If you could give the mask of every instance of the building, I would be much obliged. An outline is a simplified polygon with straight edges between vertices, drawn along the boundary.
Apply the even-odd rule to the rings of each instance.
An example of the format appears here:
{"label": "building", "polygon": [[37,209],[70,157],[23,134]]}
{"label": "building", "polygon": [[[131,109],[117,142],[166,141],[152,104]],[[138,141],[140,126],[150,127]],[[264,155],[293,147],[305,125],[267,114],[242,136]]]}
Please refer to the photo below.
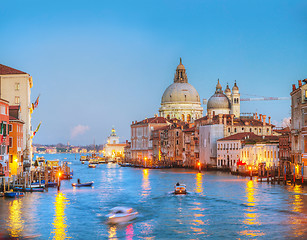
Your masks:
{"label": "building", "polygon": [[104,147],[103,152],[105,157],[116,159],[114,158],[119,157],[123,158],[124,156],[124,147],[127,145],[124,143],[119,143],[119,137],[117,136],[114,128],[112,128],[112,131],[110,135],[107,139],[107,144],[104,145]]}
{"label": "building", "polygon": [[252,133],[240,133],[217,140],[217,168],[225,168],[230,169],[233,171],[239,170],[238,166],[243,164],[244,168],[240,171],[247,171],[246,167],[250,166],[254,169],[257,169],[260,164],[264,164],[267,168],[268,167],[278,166],[279,162],[278,153],[279,137],[271,135],[272,136],[259,136]]}
{"label": "building", "polygon": [[141,121],[133,121],[131,125],[131,160],[138,164],[145,164],[145,162],[152,165],[153,157],[153,152],[152,133],[155,129],[166,126],[172,124],[168,120],[163,117],[154,116],[154,117],[145,119]]}
{"label": "building", "polygon": [[304,164],[304,166],[307,166],[307,83],[307,79],[303,79],[303,83],[300,79],[298,82],[298,89],[294,83],[292,86],[292,92],[290,93],[291,97],[291,157],[291,162],[295,165],[299,165]]}
{"label": "building", "polygon": [[10,106],[9,109],[9,174],[10,176],[15,175],[17,175],[23,172],[23,130],[24,122],[20,120],[20,106]]}
{"label": "building", "polygon": [[23,150],[24,162],[26,162],[28,167],[32,160],[32,143],[31,134],[32,136],[31,127],[31,117],[30,110],[32,109],[31,98],[30,100],[31,89],[33,85],[32,78],[29,74],[4,65],[0,64],[0,97],[9,101],[9,105],[11,106],[15,105],[20,107],[20,119],[25,123],[23,129]]}
{"label": "building", "polygon": [[282,135],[279,135],[279,158],[282,163],[290,163],[291,159],[290,157],[291,155],[291,134],[290,127],[288,127],[284,128],[276,131]]}
{"label": "building", "polygon": [[231,93],[230,87],[229,89],[228,83],[224,94],[222,87],[219,81],[218,79],[218,81],[215,93],[210,97],[207,103],[207,115],[229,114],[233,114],[235,118],[239,118],[240,116],[240,96],[239,89],[236,83],[237,82],[235,82]]}
{"label": "building", "polygon": [[188,79],[187,77],[186,70],[180,57],[180,63],[177,67],[174,79],[174,83],[172,84],[164,91],[161,102],[161,106],[159,110],[160,116],[168,119],[169,120],[173,118],[181,119],[183,121],[190,122],[194,122],[195,119],[202,117],[203,109],[201,106],[200,98],[198,93],[192,85],[188,83]]}
{"label": "building", "polygon": [[9,148],[9,136],[8,138],[9,132],[9,127],[8,129],[9,121],[9,102],[3,99],[0,99],[0,144],[1,142],[0,149],[0,176],[9,176],[9,154],[8,156]]}
{"label": "building", "polygon": [[125,162],[131,162],[131,141],[130,143],[127,139],[126,142],[126,146],[124,148],[124,158]]}

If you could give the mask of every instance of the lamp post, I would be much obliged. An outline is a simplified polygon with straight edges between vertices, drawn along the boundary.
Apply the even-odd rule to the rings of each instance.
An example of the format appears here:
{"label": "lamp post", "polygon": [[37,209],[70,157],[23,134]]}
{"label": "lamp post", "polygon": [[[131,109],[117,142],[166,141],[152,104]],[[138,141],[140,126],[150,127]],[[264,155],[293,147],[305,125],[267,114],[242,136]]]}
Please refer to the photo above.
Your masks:
{"label": "lamp post", "polygon": [[58,182],[57,189],[59,192],[60,189],[60,184],[61,186],[60,181],[61,172],[59,170],[58,175]]}
{"label": "lamp post", "polygon": [[144,157],[145,167],[146,168],[147,167],[146,164],[147,157]]}
{"label": "lamp post", "polygon": [[249,166],[250,174],[250,180],[252,180],[252,168],[253,167]]}
{"label": "lamp post", "polygon": [[201,171],[201,164],[202,163],[198,162],[199,174]]}

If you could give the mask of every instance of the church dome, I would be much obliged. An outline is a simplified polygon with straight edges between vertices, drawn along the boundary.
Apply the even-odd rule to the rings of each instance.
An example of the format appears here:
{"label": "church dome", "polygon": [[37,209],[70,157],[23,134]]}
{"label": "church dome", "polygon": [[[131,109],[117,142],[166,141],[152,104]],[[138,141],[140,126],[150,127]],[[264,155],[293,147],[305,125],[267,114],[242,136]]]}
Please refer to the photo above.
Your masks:
{"label": "church dome", "polygon": [[207,105],[207,109],[229,109],[231,108],[229,100],[225,94],[221,93],[215,93],[214,95],[209,98]]}
{"label": "church dome", "polygon": [[173,83],[165,90],[163,95],[162,97],[161,104],[166,103],[175,103],[179,102],[184,103],[184,102],[191,103],[200,103],[200,100],[198,92],[196,90],[191,84],[187,83]]}
{"label": "church dome", "polygon": [[231,106],[230,102],[227,96],[223,93],[221,84],[220,83],[218,78],[218,82],[216,86],[216,90],[214,95],[210,97],[207,103],[207,110],[212,109],[229,109],[230,111]]}

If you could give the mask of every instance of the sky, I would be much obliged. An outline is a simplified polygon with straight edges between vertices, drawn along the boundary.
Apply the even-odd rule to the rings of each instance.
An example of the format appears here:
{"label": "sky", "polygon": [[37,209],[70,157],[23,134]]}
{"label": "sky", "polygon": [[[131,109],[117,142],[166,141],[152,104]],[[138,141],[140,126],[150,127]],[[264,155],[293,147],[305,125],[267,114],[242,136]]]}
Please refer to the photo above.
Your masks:
{"label": "sky", "polygon": [[[130,122],[153,116],[158,113],[163,92],[173,81],[175,71],[181,57],[187,72],[189,82],[195,87],[202,99],[208,99],[213,95],[218,77],[224,89],[228,82],[231,89],[236,79],[242,98],[253,97],[289,97],[292,87],[298,80],[307,78],[307,1],[259,0],[175,0],[135,1],[119,0],[105,1],[55,0],[51,1],[31,0],[0,0],[0,63],[29,73],[33,77],[32,102],[40,94],[39,106],[32,114],[33,131],[41,120],[41,128],[33,139],[34,143],[46,144],[69,143],[75,145],[100,144],[104,144],[113,126],[122,142],[130,138]],[[279,101],[253,101],[241,103],[241,112],[256,112],[270,116],[275,124],[279,124],[291,115],[290,100]]]}

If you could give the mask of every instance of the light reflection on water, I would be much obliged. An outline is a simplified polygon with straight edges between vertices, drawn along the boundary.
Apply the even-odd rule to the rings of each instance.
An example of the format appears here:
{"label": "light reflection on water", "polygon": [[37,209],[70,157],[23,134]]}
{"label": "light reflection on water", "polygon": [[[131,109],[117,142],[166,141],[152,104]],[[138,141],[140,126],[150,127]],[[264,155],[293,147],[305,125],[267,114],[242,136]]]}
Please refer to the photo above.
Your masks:
{"label": "light reflection on water", "polygon": [[[150,169],[122,168],[115,164],[106,164],[100,165],[95,169],[91,169],[65,154],[51,157],[60,159],[65,156],[71,162],[74,173],[74,179],[67,181],[62,181],[61,193],[51,187],[47,193],[37,193],[27,194],[24,198],[15,200],[0,198],[0,239],[2,233],[13,236],[32,235],[39,235],[38,239],[131,239],[275,239],[278,235],[282,239],[300,238],[307,239],[307,189],[299,186],[287,186],[275,184],[259,183],[244,178],[223,173],[209,172],[198,173],[197,171],[181,169]],[[105,216],[114,206],[130,206],[140,213],[136,219],[124,225],[115,225],[111,226],[105,223]],[[188,195],[184,196],[176,196],[170,193],[173,189],[173,184],[179,182],[187,185]],[[94,181],[94,188],[72,188],[71,183],[76,182],[78,177],[82,182]]]}
{"label": "light reflection on water", "polygon": [[257,190],[254,185],[254,181],[251,180],[246,183],[246,203],[247,207],[244,213],[244,219],[243,223],[246,225],[246,230],[241,231],[240,234],[244,236],[255,237],[264,236],[265,234],[259,230],[256,229],[251,226],[256,225],[260,226],[261,224],[258,218],[258,213],[256,208],[256,204],[257,200],[255,197],[255,191],[257,191]]}
{"label": "light reflection on water", "polygon": [[56,196],[54,204],[55,208],[54,220],[53,224],[54,228],[52,232],[54,234],[53,239],[58,240],[70,238],[67,235],[67,226],[66,222],[67,218],[65,214],[65,210],[69,202],[65,196],[62,192],[58,192]]}
{"label": "light reflection on water", "polygon": [[12,237],[16,238],[21,236],[23,234],[21,234],[24,228],[24,221],[22,217],[22,211],[21,213],[22,203],[22,199],[15,199],[9,203],[9,210],[8,227],[9,235]]}

